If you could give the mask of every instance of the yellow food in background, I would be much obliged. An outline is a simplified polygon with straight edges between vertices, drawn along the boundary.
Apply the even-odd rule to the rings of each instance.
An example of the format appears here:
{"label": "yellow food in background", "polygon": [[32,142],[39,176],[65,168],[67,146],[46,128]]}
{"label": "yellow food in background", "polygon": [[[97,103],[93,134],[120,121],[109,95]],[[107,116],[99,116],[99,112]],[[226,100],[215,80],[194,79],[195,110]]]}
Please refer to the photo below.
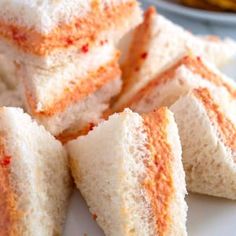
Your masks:
{"label": "yellow food in background", "polygon": [[181,2],[185,5],[193,7],[207,10],[220,11],[225,11],[223,10],[232,11],[236,11],[236,1],[234,0],[181,0]]}
{"label": "yellow food in background", "polygon": [[224,10],[231,10],[236,11],[236,1],[234,0],[208,0],[206,1],[217,6],[223,9]]}

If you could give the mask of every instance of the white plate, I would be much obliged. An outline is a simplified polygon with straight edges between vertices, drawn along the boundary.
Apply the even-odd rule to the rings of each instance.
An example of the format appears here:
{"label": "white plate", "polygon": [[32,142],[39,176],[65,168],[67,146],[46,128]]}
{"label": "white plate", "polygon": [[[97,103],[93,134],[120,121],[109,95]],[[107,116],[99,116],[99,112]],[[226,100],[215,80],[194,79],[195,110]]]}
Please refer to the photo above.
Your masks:
{"label": "white plate", "polygon": [[236,14],[232,13],[225,13],[208,11],[204,10],[200,10],[188,7],[183,6],[175,3],[171,0],[143,0],[144,3],[148,5],[153,5],[157,6],[157,8],[163,11],[164,11],[177,14],[183,16],[185,16],[202,20],[216,22],[214,23],[229,24],[235,24],[236,26]]}
{"label": "white plate", "polygon": [[[234,201],[200,195],[190,194],[187,198],[188,208],[188,215],[187,228],[189,236],[232,236],[236,235],[236,224],[235,226],[236,218],[236,202]],[[73,195],[70,207],[66,226],[64,236],[105,236],[101,230],[97,225],[95,221],[90,214],[86,205],[84,201],[77,190]]]}
{"label": "white plate", "polygon": [[[230,200],[198,195],[190,194],[187,198],[188,208],[189,206],[188,215],[187,228],[189,236],[236,236],[236,201],[230,201]],[[93,218],[89,212],[85,202],[84,201],[78,191],[75,191],[71,200],[69,211],[65,228],[64,232],[64,236],[104,236],[103,232],[98,226]],[[235,78],[236,78],[236,60],[229,64],[223,69],[225,73]]]}

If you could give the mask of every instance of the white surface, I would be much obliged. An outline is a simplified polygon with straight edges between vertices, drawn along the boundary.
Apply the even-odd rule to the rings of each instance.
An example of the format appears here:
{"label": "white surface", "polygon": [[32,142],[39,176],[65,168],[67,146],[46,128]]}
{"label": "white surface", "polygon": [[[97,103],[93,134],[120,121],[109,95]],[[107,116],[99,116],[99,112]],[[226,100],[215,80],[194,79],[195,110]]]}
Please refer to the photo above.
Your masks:
{"label": "white surface", "polygon": [[[189,206],[188,215],[188,220],[187,224],[189,236],[227,236],[225,235],[233,236],[235,231],[236,212],[236,202],[228,200],[200,195],[194,194],[190,194],[187,198],[187,202]],[[64,236],[104,236],[103,232],[97,225],[95,221],[89,212],[87,207],[84,201],[79,192],[76,190],[71,200],[70,209],[66,226]],[[222,224],[223,221],[227,222],[227,224]]]}
{"label": "white surface", "polygon": [[[235,232],[236,210],[236,202],[228,200],[200,195],[190,194],[187,198],[187,202],[189,206],[188,215],[188,220],[187,224],[189,236],[227,236],[225,235],[233,236]],[[72,197],[68,219],[65,231],[64,236],[84,236],[87,234],[86,236],[105,236],[101,230],[97,225],[95,221],[89,213],[86,204],[77,190]]]}
{"label": "white surface", "polygon": [[74,195],[72,197],[68,215],[67,219],[67,223],[65,229],[64,235],[62,236],[104,236],[103,232],[102,231],[98,226],[93,218],[89,212],[87,207],[83,199],[78,191],[75,191]]}
{"label": "white surface", "polygon": [[236,209],[236,202],[228,200],[200,195],[196,195],[190,194],[187,198],[187,202],[189,206],[187,226],[189,236],[232,236],[236,235],[236,225],[235,227],[236,215],[235,213]]}
{"label": "white surface", "polygon": [[[228,200],[200,195],[193,194],[189,194],[187,198],[187,203],[189,208],[188,213],[187,228],[189,236],[232,236],[236,235],[235,229],[236,229],[235,223],[236,221],[236,202]],[[73,196],[72,199],[66,227],[65,230],[64,236],[104,236],[103,232],[98,226],[88,211],[88,209],[84,201],[78,191],[76,191]]]}
{"label": "white surface", "polygon": [[216,12],[201,10],[196,9],[180,5],[177,4],[172,1],[174,0],[147,0],[146,2],[150,4],[152,4],[158,7],[159,9],[169,11],[167,12],[175,13],[180,15],[184,15],[188,17],[204,20],[212,21],[215,23],[217,22],[223,24],[232,24],[236,25],[236,14],[232,13],[226,13]]}

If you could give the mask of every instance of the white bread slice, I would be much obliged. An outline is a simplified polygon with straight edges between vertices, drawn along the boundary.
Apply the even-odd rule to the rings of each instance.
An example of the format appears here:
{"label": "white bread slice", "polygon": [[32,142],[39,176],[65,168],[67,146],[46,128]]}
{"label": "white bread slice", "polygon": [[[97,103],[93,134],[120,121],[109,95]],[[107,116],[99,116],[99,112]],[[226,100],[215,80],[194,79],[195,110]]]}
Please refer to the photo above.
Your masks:
{"label": "white bread slice", "polygon": [[184,53],[189,50],[219,66],[225,63],[236,56],[236,43],[232,40],[229,39],[223,40],[213,36],[209,37],[198,37],[193,35],[181,27],[173,23],[159,14],[156,14],[155,8],[151,7],[145,12],[144,22],[140,25],[137,28],[133,34],[133,40],[132,40],[128,55],[122,67],[123,73],[124,87],[118,103],[123,104],[128,100],[140,89],[145,86],[148,82],[157,76],[167,66]]}
{"label": "white bread slice", "polygon": [[[100,10],[104,10],[107,8],[114,8],[118,6],[123,3],[131,3],[135,1],[127,0],[104,0],[100,1],[86,0],[72,0],[68,1],[64,0],[54,1],[43,0],[39,1],[25,0],[1,0],[0,5],[0,18],[6,22],[20,26],[40,32],[47,34],[56,28],[60,24],[65,23],[69,23],[76,19],[84,17],[96,7]],[[98,6],[94,5],[97,4]]]}
{"label": "white bread slice", "polygon": [[39,126],[26,114],[19,108],[10,108],[2,107],[0,110],[0,196],[0,207],[1,211],[0,224],[0,235],[33,235],[37,236],[48,235],[48,236],[61,235],[68,202],[72,187],[70,174],[68,169],[67,156],[66,152],[62,145],[41,126]]}
{"label": "white bread slice", "polygon": [[224,104],[223,105],[215,101],[218,94],[214,94],[205,89],[196,89],[191,93],[179,99],[170,109],[174,112],[180,135],[183,151],[183,160],[186,176],[187,186],[188,190],[193,192],[232,199],[236,199],[236,157],[235,153],[236,149],[236,122],[235,115],[233,121],[231,114],[234,110],[228,109],[227,113],[223,108]]}
{"label": "white bread slice", "polygon": [[[34,107],[31,108],[38,112],[44,112],[53,107],[63,99],[64,99],[66,93],[69,94],[75,94],[81,93],[80,88],[85,83],[90,83],[90,86],[86,86],[88,91],[90,89],[92,94],[96,88],[95,84],[94,86],[96,80],[104,80],[101,78],[90,78],[100,70],[105,67],[110,66],[111,63],[118,63],[119,52],[117,51],[111,43],[106,42],[102,45],[98,45],[90,50],[88,54],[79,54],[74,57],[73,61],[61,67],[52,68],[48,70],[41,69],[34,66],[28,65],[24,65],[19,66],[18,74],[18,78],[23,80],[25,87],[26,92],[30,98],[34,100]],[[114,78],[110,78],[111,80]],[[98,81],[96,83],[100,82]]]}
{"label": "white bread slice", "polygon": [[90,210],[107,236],[124,236],[128,235],[139,236],[147,236],[166,235],[179,236],[186,235],[186,216],[187,206],[184,199],[186,193],[184,172],[182,167],[181,158],[181,147],[178,135],[178,131],[174,119],[173,115],[167,108],[163,108],[152,113],[142,116],[132,112],[128,109],[121,113],[112,115],[108,120],[101,123],[86,136],[82,136],[75,140],[68,143],[67,147],[70,157],[70,164],[75,181],[77,186],[86,200]]}
{"label": "white bread slice", "polygon": [[75,129],[79,131],[84,129],[89,123],[96,124],[103,118],[103,113],[108,109],[111,98],[118,94],[120,92],[122,83],[121,82],[120,75],[106,84],[98,90],[81,100],[70,104],[63,111],[59,111],[53,114],[54,115],[49,115],[41,113],[33,113],[29,108],[27,109],[38,122],[44,125],[46,129],[56,136],[71,129]]}
{"label": "white bread slice", "polygon": [[211,90],[213,90],[223,96],[219,96],[219,99],[225,100],[226,104],[230,101],[235,101],[236,93],[236,85],[234,81],[224,75],[213,65],[207,62],[203,58],[190,54],[184,55],[176,61],[168,68],[151,81],[142,89],[129,101],[127,101],[126,106],[137,112],[147,112],[151,111],[156,108],[162,106],[169,106],[173,104],[179,97],[184,95],[194,88],[202,87],[206,87]]}
{"label": "white bread slice", "polygon": [[[18,62],[22,62],[29,64],[37,65],[38,67],[49,68],[70,63],[78,53],[86,53],[88,47],[92,48],[95,43],[102,43],[105,39],[117,43],[128,31],[132,29],[140,23],[142,19],[142,12],[136,0],[130,0],[94,1],[90,0],[78,1],[69,1],[62,0],[54,2],[50,1],[41,1],[33,2],[30,0],[24,1],[16,0],[0,1],[0,52],[6,55],[10,58]],[[12,24],[14,28],[12,32]]]}

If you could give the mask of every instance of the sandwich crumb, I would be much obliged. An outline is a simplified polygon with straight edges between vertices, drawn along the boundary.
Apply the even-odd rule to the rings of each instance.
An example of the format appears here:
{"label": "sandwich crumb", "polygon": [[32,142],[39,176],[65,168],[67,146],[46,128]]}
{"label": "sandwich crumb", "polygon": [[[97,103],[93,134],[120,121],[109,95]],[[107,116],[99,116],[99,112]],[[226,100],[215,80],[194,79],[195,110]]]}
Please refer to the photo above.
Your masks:
{"label": "sandwich crumb", "polygon": [[141,58],[144,59],[146,59],[148,55],[148,54],[149,53],[145,52],[141,54]]}
{"label": "sandwich crumb", "polygon": [[107,43],[108,43],[108,42],[107,38],[106,40],[101,40],[100,42],[101,47],[102,46]]}
{"label": "sandwich crumb", "polygon": [[95,214],[92,215],[94,220],[98,219],[97,218],[97,215]]}
{"label": "sandwich crumb", "polygon": [[82,46],[81,50],[83,53],[87,53],[89,50],[89,46],[90,45],[86,44]]}
{"label": "sandwich crumb", "polygon": [[73,45],[74,44],[74,40],[73,39],[69,37],[70,38],[66,38],[68,39],[66,40],[68,45]]}
{"label": "sandwich crumb", "polygon": [[14,28],[12,28],[12,38],[17,41],[19,42],[26,41],[26,35],[22,34],[24,33],[19,32]]}
{"label": "sandwich crumb", "polygon": [[11,162],[11,157],[9,156],[5,156],[0,162],[1,166],[8,166]]}
{"label": "sandwich crumb", "polygon": [[93,123],[89,123],[88,125],[88,129],[89,131],[93,130],[93,129],[95,126],[95,124]]}

